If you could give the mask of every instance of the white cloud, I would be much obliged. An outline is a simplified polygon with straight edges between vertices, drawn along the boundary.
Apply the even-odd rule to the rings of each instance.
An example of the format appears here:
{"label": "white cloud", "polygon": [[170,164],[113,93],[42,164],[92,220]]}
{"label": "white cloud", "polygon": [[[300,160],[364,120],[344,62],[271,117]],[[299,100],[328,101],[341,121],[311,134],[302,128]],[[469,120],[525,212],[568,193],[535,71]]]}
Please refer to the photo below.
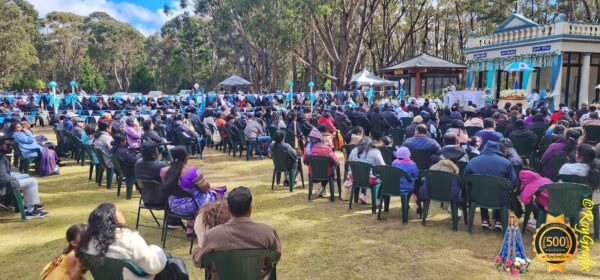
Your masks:
{"label": "white cloud", "polygon": [[[160,31],[163,24],[168,20],[183,12],[179,7],[178,1],[173,1],[170,6],[172,9],[172,15],[166,16],[163,12],[162,8],[155,11],[150,10],[144,7],[131,3],[123,2],[117,3],[106,0],[28,0],[38,11],[40,17],[44,17],[49,13],[53,11],[69,12],[84,16],[88,16],[91,12],[100,11],[105,12],[117,20],[130,23],[143,34],[147,36],[154,32]],[[187,11],[193,12],[193,7],[188,7]]]}

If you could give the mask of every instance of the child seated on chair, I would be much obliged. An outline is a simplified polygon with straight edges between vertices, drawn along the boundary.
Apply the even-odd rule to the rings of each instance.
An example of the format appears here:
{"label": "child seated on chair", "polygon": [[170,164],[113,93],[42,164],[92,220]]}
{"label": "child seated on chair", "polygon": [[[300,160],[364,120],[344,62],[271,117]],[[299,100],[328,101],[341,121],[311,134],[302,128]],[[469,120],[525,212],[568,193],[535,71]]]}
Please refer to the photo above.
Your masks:
{"label": "child seated on chair", "polygon": [[410,159],[411,154],[409,149],[405,147],[398,147],[394,153],[394,155],[396,158],[392,163],[392,167],[399,168],[406,172],[410,178],[402,177],[400,183],[400,192],[412,193],[414,190],[414,183],[418,177],[419,173],[418,167],[415,162]]}

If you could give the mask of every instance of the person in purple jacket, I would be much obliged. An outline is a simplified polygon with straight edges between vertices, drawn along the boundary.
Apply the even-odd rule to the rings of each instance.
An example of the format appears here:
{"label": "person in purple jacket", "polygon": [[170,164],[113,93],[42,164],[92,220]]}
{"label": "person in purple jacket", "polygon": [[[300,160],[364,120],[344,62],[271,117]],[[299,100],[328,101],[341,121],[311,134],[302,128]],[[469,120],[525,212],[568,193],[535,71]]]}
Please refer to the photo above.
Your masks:
{"label": "person in purple jacket", "polygon": [[408,175],[408,179],[402,176],[399,187],[401,192],[412,193],[414,190],[414,183],[418,177],[419,173],[419,170],[415,162],[410,159],[411,154],[409,149],[406,147],[398,147],[394,153],[394,155],[396,158],[392,163],[392,167],[399,168],[406,172]]}

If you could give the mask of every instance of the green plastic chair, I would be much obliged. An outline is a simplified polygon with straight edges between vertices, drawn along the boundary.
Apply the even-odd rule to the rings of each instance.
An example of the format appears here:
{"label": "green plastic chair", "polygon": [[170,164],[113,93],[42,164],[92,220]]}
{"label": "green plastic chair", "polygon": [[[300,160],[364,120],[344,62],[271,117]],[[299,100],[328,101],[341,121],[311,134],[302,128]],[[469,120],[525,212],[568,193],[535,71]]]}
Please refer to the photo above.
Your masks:
{"label": "green plastic chair", "polygon": [[19,212],[20,213],[21,221],[27,221],[26,217],[24,203],[22,195],[20,191],[13,188],[10,181],[2,181],[4,182],[0,182],[0,188],[5,188],[7,191],[5,195],[8,196],[8,195],[12,195],[14,200],[15,212]]}
{"label": "green plastic chair", "polygon": [[98,182],[99,187],[102,183],[102,171],[106,170],[107,181],[106,186],[107,189],[111,189],[112,185],[112,182],[114,174],[114,167],[108,167],[106,159],[110,159],[111,158],[109,153],[108,152],[104,150],[99,148],[93,147],[93,149],[97,157],[101,167],[101,170]]}
{"label": "green plastic chair", "polygon": [[409,197],[411,193],[400,191],[400,181],[403,176],[409,181],[409,175],[402,169],[389,166],[374,166],[373,170],[379,177],[381,181],[379,193],[379,198],[381,202],[378,207],[378,219],[381,219],[382,205],[385,204],[384,211],[389,212],[390,196],[398,196],[401,198],[402,216],[402,224],[408,224],[409,216]]}
{"label": "green plastic chair", "polygon": [[540,195],[544,190],[548,190],[548,209],[547,211],[540,205],[535,204],[538,210],[537,227],[546,222],[546,218],[548,213],[554,216],[563,215],[570,218],[572,227],[579,223],[579,213],[582,208],[582,203],[585,198],[591,197],[593,191],[587,185],[575,183],[553,183],[541,186],[535,193],[536,197]]}
{"label": "green plastic chair", "polygon": [[[57,140],[57,144],[56,149],[57,149],[57,153],[62,154],[65,152],[65,142],[63,138],[63,136],[61,132],[63,130],[56,128],[58,127],[53,127],[53,130],[55,134]],[[91,119],[93,119],[92,117]]]}
{"label": "green plastic chair", "polygon": [[393,128],[389,130],[393,143],[393,145],[394,147],[401,146],[404,140],[405,133],[404,129],[400,128]]}
{"label": "green plastic chair", "polygon": [[[312,177],[309,173],[309,183],[308,200],[310,201],[312,196],[313,184],[315,182],[328,182],[330,187],[330,200],[332,203],[335,199],[334,192],[334,175],[330,176],[328,173],[328,169],[330,166],[335,169],[335,164],[331,159],[327,157],[317,156],[313,156],[307,159],[306,162],[313,171]],[[338,184],[338,191],[341,195],[341,188]]]}
{"label": "green plastic chair", "polygon": [[381,147],[377,148],[379,149],[381,153],[383,158],[386,165],[390,165],[390,167],[392,163],[395,159],[394,153],[395,149],[392,147]]}
{"label": "green plastic chair", "polygon": [[346,179],[348,174],[349,168],[348,163],[347,165],[348,159],[348,158],[351,152],[356,146],[357,145],[350,145],[346,144],[342,146],[342,151],[344,152],[346,161],[345,160],[344,171],[344,178],[343,176],[344,182]]}
{"label": "green plastic chair", "polygon": [[23,173],[24,174],[29,174],[30,165],[32,164],[37,157],[35,158],[28,158],[30,159],[25,158],[21,152],[20,147],[20,146],[16,141],[14,142],[13,143],[13,151],[15,159],[17,163],[19,172]]}
{"label": "green plastic chair", "polygon": [[[288,169],[288,160],[290,159],[290,155],[288,153],[281,151],[272,151],[271,155],[274,166],[272,180],[272,191],[274,190],[274,186],[276,175],[281,172],[288,172],[289,190],[293,193],[294,188],[296,172],[299,171],[301,176],[302,185],[304,188],[304,181],[302,169],[302,166],[297,166],[297,162],[295,167],[296,168]],[[291,160],[297,161],[297,158]]]}
{"label": "green plastic chair", "polygon": [[420,170],[427,170],[430,168],[431,164],[431,158],[435,153],[434,151],[426,150],[422,150],[410,149],[411,155],[412,160],[414,161],[419,169]]}
{"label": "green plastic chair", "polygon": [[[454,232],[458,230],[458,205],[452,201],[452,196],[451,189],[454,181],[455,182],[460,185],[462,180],[458,175],[448,172],[429,170],[420,171],[420,177],[424,179],[427,184],[427,190],[429,194],[430,200],[424,202],[422,218],[422,225],[426,226],[426,220],[431,200],[442,202],[449,202],[451,207],[452,221],[452,228]],[[466,216],[468,214],[466,204],[462,204],[463,215],[465,218],[465,224],[467,224]]]}
{"label": "green plastic chair", "polygon": [[[592,209],[594,221],[594,239],[596,240],[600,240],[600,209],[599,205],[594,205]],[[564,182],[583,184],[587,184],[587,178],[585,177],[574,175],[559,175],[558,178],[559,181]]]}
{"label": "green plastic chair", "polygon": [[370,185],[370,173],[373,167],[372,165],[367,163],[355,161],[349,161],[348,164],[352,173],[353,179],[353,184],[352,182],[349,204],[349,209],[351,210],[353,200],[357,200],[354,202],[358,202],[358,191],[362,188],[367,188],[371,190],[371,199],[372,213],[375,214],[376,210],[376,194],[380,184],[374,185]]}
{"label": "green plastic chair", "polygon": [[594,145],[600,142],[600,126],[596,125],[587,125],[583,127],[584,131],[585,131],[586,143]]}
{"label": "green plastic chair", "polygon": [[80,166],[84,166],[85,165],[86,155],[87,154],[85,148],[84,149],[84,144],[82,140],[74,135],[73,136],[74,145],[76,152],[76,161],[82,165]]}
{"label": "green plastic chair", "polygon": [[96,168],[95,181],[97,184],[102,175],[102,168],[99,161],[94,159],[94,154],[95,156],[92,146],[89,144],[83,144],[83,147],[85,151],[85,153],[89,154],[90,160],[89,177],[89,181],[91,181],[94,168]]}
{"label": "green plastic chair", "polygon": [[238,133],[238,138],[232,136],[236,134],[229,128],[225,128],[225,130],[228,135],[228,140],[230,148],[229,152],[232,152],[234,158],[235,157],[236,157],[238,149],[239,149],[239,157],[241,158],[244,145],[243,138],[240,138],[240,136]]}
{"label": "green plastic chair", "polygon": [[468,231],[471,235],[474,221],[475,211],[477,207],[499,210],[503,229],[503,234],[506,230],[508,225],[508,217],[510,201],[502,202],[500,198],[504,193],[510,200],[510,194],[512,187],[511,182],[503,178],[492,176],[474,174],[472,175],[468,175],[465,179],[467,186],[467,191],[469,195],[469,203],[470,207],[469,212]]}
{"label": "green plastic chair", "polygon": [[475,134],[479,131],[483,129],[482,127],[474,126],[466,126],[465,128],[468,136],[470,137],[468,138],[475,136]]}
{"label": "green plastic chair", "polygon": [[276,280],[276,273],[277,255],[274,251],[266,249],[247,249],[245,250],[239,250],[209,253],[203,257],[203,261],[201,267],[205,269],[205,280],[211,279],[211,266],[216,266],[219,275],[219,279],[224,280],[253,280],[260,279],[262,266],[266,263],[271,265],[269,280]]}
{"label": "green plastic chair", "polygon": [[86,268],[88,268],[92,274],[93,278],[96,280],[123,280],[123,269],[127,269],[137,276],[142,277],[149,275],[143,271],[136,265],[130,260],[126,259],[117,259],[105,257],[101,259],[100,257],[86,254],[82,261]]}
{"label": "green plastic chair", "polygon": [[128,177],[124,175],[123,167],[126,164],[123,158],[115,154],[111,154],[111,158],[114,168],[116,176],[117,182],[117,196],[120,196],[120,192],[123,181],[125,181],[126,187],[126,199],[129,200],[131,199],[133,190],[133,186],[135,183],[136,178],[133,176]]}
{"label": "green plastic chair", "polygon": [[159,229],[161,229],[161,225],[158,220],[153,211],[154,210],[160,211],[164,211],[164,206],[167,201],[168,196],[165,191],[163,196],[157,194],[161,186],[161,182],[149,180],[138,179],[136,185],[138,190],[140,194],[140,199],[138,203],[138,208],[135,228],[138,229],[141,210],[144,209],[148,210],[151,214]]}
{"label": "green plastic chair", "polygon": [[[238,130],[238,133],[239,137],[244,144],[246,148],[246,161],[249,161],[253,154],[255,150],[258,155],[259,155],[259,159],[262,159],[262,155],[259,151],[260,143],[257,137],[253,139],[248,138],[248,137],[243,130]],[[240,152],[240,157],[241,155],[241,150]]]}
{"label": "green plastic chair", "polygon": [[407,127],[412,123],[413,119],[412,117],[404,117],[400,118],[400,120],[402,124],[402,125],[405,129]]}
{"label": "green plastic chair", "polygon": [[179,145],[185,146],[187,150],[188,154],[193,155],[196,150],[195,140],[187,137],[181,132],[179,131],[175,131],[175,134],[177,138]]}

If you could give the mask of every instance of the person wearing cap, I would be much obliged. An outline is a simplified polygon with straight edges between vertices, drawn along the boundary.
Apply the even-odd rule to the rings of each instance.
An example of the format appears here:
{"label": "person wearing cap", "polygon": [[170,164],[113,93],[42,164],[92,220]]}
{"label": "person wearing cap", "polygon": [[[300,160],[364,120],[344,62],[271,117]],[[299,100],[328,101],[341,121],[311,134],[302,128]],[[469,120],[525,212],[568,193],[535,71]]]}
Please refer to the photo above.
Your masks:
{"label": "person wearing cap", "polygon": [[400,185],[399,187],[401,192],[413,193],[414,189],[414,183],[418,177],[419,173],[419,170],[415,162],[411,160],[411,154],[409,149],[405,147],[398,147],[394,153],[394,155],[396,158],[392,163],[392,167],[399,168],[406,172],[408,174],[408,178],[403,176],[400,181]]}
{"label": "person wearing cap", "polygon": [[[465,177],[472,174],[492,176],[503,178],[511,182],[513,188],[519,186],[519,182],[514,168],[510,161],[504,157],[504,154],[501,150],[499,143],[495,141],[487,141],[480,155],[470,160],[465,168],[464,175]],[[481,208],[481,217],[482,227],[485,231],[490,228],[488,208]],[[502,230],[502,225],[500,219],[500,214],[498,210],[493,210],[494,228],[498,230]],[[504,191],[501,195],[500,199],[508,205],[509,197],[508,191]],[[473,188],[477,188],[476,184]]]}
{"label": "person wearing cap", "polygon": [[407,139],[413,137],[415,133],[416,126],[423,123],[423,118],[419,115],[418,115],[413,118],[413,122],[405,128],[405,138]]}
{"label": "person wearing cap", "polygon": [[7,155],[12,153],[14,137],[1,136],[0,139],[0,181],[6,182],[10,182],[12,188],[23,192],[26,219],[33,219],[47,217],[48,213],[40,211],[44,209],[44,205],[41,204],[38,189],[38,181],[30,177],[29,175],[11,171],[11,165]]}
{"label": "person wearing cap", "polygon": [[72,130],[74,125],[72,120],[72,116],[69,114],[67,114],[66,117],[63,122],[63,126],[66,131],[70,131]]}
{"label": "person wearing cap", "polygon": [[[304,162],[307,163],[310,158],[314,156],[326,157],[330,158],[335,165],[339,165],[339,161],[336,156],[332,148],[324,144],[324,139],[322,133],[318,129],[313,127],[309,135],[310,142],[308,144],[305,148],[304,153]],[[319,196],[324,196],[326,192],[326,187],[327,182],[323,182],[320,190],[317,192]],[[328,172],[329,176],[334,176],[334,171],[332,166],[328,166]],[[309,164],[309,173],[311,177],[313,174],[312,166]]]}
{"label": "person wearing cap", "polygon": [[84,123],[84,122],[82,118],[78,117],[74,117],[73,119],[74,125],[72,131],[73,135],[81,139],[84,134],[85,136]]}

